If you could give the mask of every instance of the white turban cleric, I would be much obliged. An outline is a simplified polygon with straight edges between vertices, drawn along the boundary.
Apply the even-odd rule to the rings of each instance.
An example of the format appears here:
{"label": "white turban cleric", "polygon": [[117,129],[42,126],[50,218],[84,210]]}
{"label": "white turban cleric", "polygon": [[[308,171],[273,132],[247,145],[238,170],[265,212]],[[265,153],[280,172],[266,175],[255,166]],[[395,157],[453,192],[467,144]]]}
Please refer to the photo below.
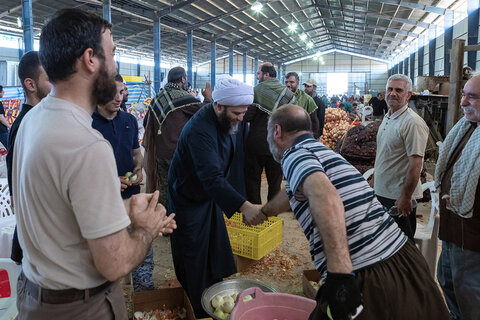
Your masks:
{"label": "white turban cleric", "polygon": [[224,75],[219,78],[216,83],[212,96],[213,100],[217,103],[226,106],[232,106],[249,105],[253,103],[254,91],[253,87],[229,76]]}

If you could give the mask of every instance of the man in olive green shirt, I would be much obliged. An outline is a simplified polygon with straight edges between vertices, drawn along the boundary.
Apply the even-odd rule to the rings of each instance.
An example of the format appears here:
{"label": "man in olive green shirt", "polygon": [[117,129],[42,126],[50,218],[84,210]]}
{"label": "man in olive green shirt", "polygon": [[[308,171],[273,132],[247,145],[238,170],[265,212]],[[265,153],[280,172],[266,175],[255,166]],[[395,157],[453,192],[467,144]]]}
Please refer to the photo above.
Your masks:
{"label": "man in olive green shirt", "polygon": [[299,89],[299,75],[295,72],[288,72],[285,77],[285,84],[291,91],[295,93],[295,104],[301,107],[306,110],[310,117],[312,124],[312,132],[315,137],[318,137],[322,134],[319,131],[319,121],[317,113],[317,106],[315,102],[311,96],[302,90]]}

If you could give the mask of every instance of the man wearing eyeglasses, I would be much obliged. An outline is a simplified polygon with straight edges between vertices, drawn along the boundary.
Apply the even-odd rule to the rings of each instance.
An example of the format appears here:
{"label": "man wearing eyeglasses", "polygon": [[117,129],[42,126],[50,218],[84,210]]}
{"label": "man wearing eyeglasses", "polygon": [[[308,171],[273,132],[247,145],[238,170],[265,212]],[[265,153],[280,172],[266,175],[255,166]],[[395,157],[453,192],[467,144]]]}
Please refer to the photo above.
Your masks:
{"label": "man wearing eyeglasses", "polygon": [[421,187],[420,176],[423,164],[423,159],[428,138],[429,130],[424,120],[414,111],[408,107],[408,101],[412,94],[412,83],[409,77],[401,74],[395,74],[388,79],[386,90],[386,99],[389,109],[379,128],[377,136],[377,150],[375,163],[374,190],[378,200],[388,209],[396,205],[399,213],[394,219],[405,234],[413,240],[416,228],[416,208],[413,207],[412,200],[422,198],[423,194]]}
{"label": "man wearing eyeglasses", "polygon": [[440,218],[439,237],[442,241],[442,251],[438,264],[437,278],[442,289],[453,319],[478,319],[480,311],[480,179],[480,76],[476,75],[466,83],[462,93],[461,106],[465,115],[449,132],[441,148],[437,162],[435,176],[436,189],[440,191]]}

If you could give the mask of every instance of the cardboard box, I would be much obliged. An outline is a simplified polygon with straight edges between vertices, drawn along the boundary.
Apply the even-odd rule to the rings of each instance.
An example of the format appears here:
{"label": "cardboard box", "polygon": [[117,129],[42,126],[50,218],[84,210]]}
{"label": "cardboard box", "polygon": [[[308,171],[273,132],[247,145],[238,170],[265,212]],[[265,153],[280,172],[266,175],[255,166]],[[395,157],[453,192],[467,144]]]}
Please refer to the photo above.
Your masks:
{"label": "cardboard box", "polygon": [[187,310],[187,320],[196,320],[191,304],[183,288],[181,287],[177,287],[175,288],[169,288],[146,291],[139,292],[135,292],[133,296],[133,308],[134,312],[138,311],[142,311],[146,312],[157,309],[160,309],[164,306],[168,308],[183,307]]}
{"label": "cardboard box", "polygon": [[303,273],[302,278],[303,292],[307,298],[314,299],[315,299],[317,292],[317,290],[313,288],[309,281],[313,281],[318,282],[320,281],[321,277],[320,273],[316,270],[312,270],[304,270]]}

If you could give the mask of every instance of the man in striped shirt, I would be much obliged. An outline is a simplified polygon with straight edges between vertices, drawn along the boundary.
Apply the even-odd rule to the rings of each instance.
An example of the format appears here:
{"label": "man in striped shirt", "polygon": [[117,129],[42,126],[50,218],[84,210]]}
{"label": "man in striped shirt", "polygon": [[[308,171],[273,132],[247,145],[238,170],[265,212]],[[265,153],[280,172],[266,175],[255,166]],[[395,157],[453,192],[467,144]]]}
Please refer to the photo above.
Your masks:
{"label": "man in striped shirt", "polygon": [[[319,303],[309,319],[327,319],[326,311],[329,306],[334,319],[349,319],[360,311],[358,319],[449,319],[449,314],[438,288],[430,275],[426,262],[412,241],[407,238],[377,200],[372,190],[359,172],[344,159],[314,139],[312,135],[310,117],[301,107],[287,104],[274,112],[269,120],[267,140],[274,158],[281,163],[285,179],[285,192],[281,192],[262,208],[263,215],[270,216],[292,209],[310,243],[310,250],[314,264],[325,280],[317,296]],[[363,303],[363,311],[359,308]]]}

